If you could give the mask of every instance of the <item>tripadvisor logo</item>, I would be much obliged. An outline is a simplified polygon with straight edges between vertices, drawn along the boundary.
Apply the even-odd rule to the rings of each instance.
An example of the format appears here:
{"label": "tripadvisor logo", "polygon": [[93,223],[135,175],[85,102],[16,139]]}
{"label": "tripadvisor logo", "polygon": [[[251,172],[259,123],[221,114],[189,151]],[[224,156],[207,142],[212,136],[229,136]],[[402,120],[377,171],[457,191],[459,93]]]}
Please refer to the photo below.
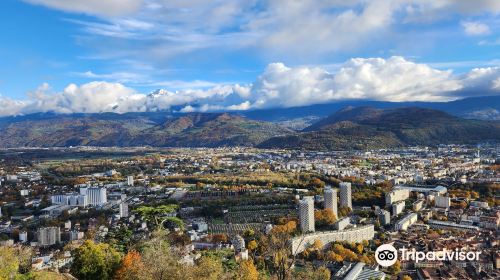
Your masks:
{"label": "tripadvisor logo", "polygon": [[[441,251],[428,251],[430,252],[417,251],[414,249],[408,249],[404,247],[399,249],[399,254],[402,261],[413,261],[416,263],[423,261],[479,261],[481,252],[479,251],[463,251],[459,249],[451,250],[444,249]],[[375,258],[378,264],[384,267],[392,266],[398,260],[398,251],[392,244],[383,244],[376,249],[375,254]]]}
{"label": "tripadvisor logo", "polygon": [[397,261],[398,257],[398,253],[395,247],[390,244],[383,244],[378,247],[375,252],[375,258],[378,264],[384,267],[387,267],[392,265]]}

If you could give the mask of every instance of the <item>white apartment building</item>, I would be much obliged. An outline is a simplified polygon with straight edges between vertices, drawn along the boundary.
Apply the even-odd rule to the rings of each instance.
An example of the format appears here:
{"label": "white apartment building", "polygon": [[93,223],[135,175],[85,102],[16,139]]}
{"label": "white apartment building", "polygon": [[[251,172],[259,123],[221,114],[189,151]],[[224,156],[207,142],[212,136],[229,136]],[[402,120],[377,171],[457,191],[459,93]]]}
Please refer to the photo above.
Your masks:
{"label": "white apartment building", "polygon": [[441,208],[448,208],[450,207],[451,201],[450,197],[444,196],[438,196],[440,195],[436,196],[434,200],[435,202],[435,206]]}
{"label": "white apartment building", "polygon": [[87,207],[88,205],[88,200],[86,195],[76,194],[70,194],[66,195],[52,195],[51,198],[51,203],[54,205],[67,205],[72,206]]}
{"label": "white apartment building", "polygon": [[419,211],[423,208],[423,204],[424,200],[420,199],[416,201],[412,204],[412,207],[413,211]]}
{"label": "white apartment building", "polygon": [[93,206],[101,206],[107,203],[107,192],[106,188],[98,187],[90,187],[88,188],[80,188],[80,194],[82,195],[86,195],[88,200],[88,205]]}
{"label": "white apartment building", "polygon": [[311,196],[306,196],[301,200],[299,202],[299,216],[301,231],[304,233],[310,232],[314,232],[315,230],[314,207],[314,198]]}
{"label": "white apartment building", "polygon": [[393,189],[393,190],[387,193],[386,193],[385,197],[386,205],[390,205],[396,203],[394,202],[403,201],[409,198],[410,192],[408,189],[402,189],[396,188],[398,189]]}
{"label": "white apartment building", "polygon": [[390,220],[390,215],[389,211],[388,211],[381,209],[378,215],[379,221],[381,225],[385,225],[390,224],[391,218]]}
{"label": "white apartment building", "polygon": [[408,227],[418,221],[418,215],[415,213],[411,213],[407,215],[402,219],[395,224],[395,230],[407,230]]}
{"label": "white apartment building", "polygon": [[400,201],[393,204],[392,205],[392,215],[395,216],[396,216],[402,213],[405,208],[405,201]]}
{"label": "white apartment building", "polygon": [[337,189],[327,188],[324,190],[324,208],[327,209],[331,209],[332,211],[338,219],[337,195]]}
{"label": "white apartment building", "polygon": [[80,240],[84,238],[84,232],[82,232],[77,230],[73,230],[69,232],[69,240],[72,241],[76,240]]}
{"label": "white apartment building", "polygon": [[58,227],[47,227],[43,228],[40,228],[37,233],[37,238],[39,247],[40,246],[49,246],[54,245],[58,243],[60,243],[61,239],[60,238],[60,228]]}
{"label": "white apartment building", "polygon": [[127,176],[127,185],[130,186],[134,186],[134,177],[132,176]]}
{"label": "white apartment building", "polygon": [[345,182],[341,182],[340,185],[340,206],[343,207],[349,207],[351,210],[352,208],[352,198],[351,183]]}
{"label": "white apartment building", "polygon": [[124,202],[123,202],[119,204],[119,214],[121,218],[127,218],[129,215],[128,207],[128,203]]}
{"label": "white apartment building", "polygon": [[28,240],[28,233],[26,231],[23,231],[19,232],[19,241],[22,243],[26,243]]}
{"label": "white apartment building", "polygon": [[332,242],[338,241],[353,242],[361,242],[364,240],[372,240],[375,234],[374,225],[364,225],[347,229],[335,231],[328,231],[311,233],[300,236],[294,237],[291,241],[292,251],[295,253],[299,253],[303,251],[317,240],[321,241],[324,246]]}

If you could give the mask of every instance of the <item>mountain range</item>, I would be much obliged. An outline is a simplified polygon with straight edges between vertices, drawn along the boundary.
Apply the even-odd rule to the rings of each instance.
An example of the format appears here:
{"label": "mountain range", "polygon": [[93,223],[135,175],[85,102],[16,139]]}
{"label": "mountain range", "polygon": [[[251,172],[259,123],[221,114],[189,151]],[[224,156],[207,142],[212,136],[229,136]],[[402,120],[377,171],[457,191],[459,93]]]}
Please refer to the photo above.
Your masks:
{"label": "mountain range", "polygon": [[486,141],[500,141],[500,121],[469,120],[453,116],[438,110],[414,107],[381,109],[372,107],[347,107],[305,128],[300,134],[273,137],[258,145],[263,148],[286,148],[320,150],[345,149],[363,149],[397,147],[412,145],[466,144],[474,144]]}
{"label": "mountain range", "polygon": [[359,100],[350,100],[332,103],[322,104],[316,104],[307,106],[288,108],[278,108],[248,111],[241,114],[251,119],[276,122],[295,129],[302,129],[312,124],[318,120],[324,118],[341,109],[349,106],[358,107],[372,107],[384,109],[389,108],[412,107],[416,107],[439,110],[461,118],[471,119],[492,120],[500,120],[500,96],[479,96],[481,97],[466,98],[448,102],[393,102],[381,101]]}
{"label": "mountain range", "polygon": [[[359,149],[395,147],[409,145],[430,145],[454,143],[459,144],[474,144],[479,142],[500,140],[500,123],[494,116],[494,112],[500,110],[500,96],[468,99],[444,103],[400,103],[365,101],[361,102],[313,105],[299,108],[271,109],[245,112],[193,113],[184,114],[168,112],[77,114],[62,115],[53,113],[43,113],[21,116],[0,118],[0,147],[43,147],[66,146],[124,146],[191,147],[247,146],[267,148],[311,149],[315,150],[336,149]],[[489,110],[492,114],[477,114]]]}

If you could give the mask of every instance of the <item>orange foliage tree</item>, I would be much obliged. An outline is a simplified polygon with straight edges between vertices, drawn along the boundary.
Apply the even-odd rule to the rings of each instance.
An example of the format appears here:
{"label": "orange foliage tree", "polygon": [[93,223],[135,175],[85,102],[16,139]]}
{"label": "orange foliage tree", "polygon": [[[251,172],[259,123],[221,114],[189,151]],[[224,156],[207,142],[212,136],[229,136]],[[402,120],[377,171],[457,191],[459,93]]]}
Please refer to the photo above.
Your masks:
{"label": "orange foliage tree", "polygon": [[133,250],[129,252],[122,258],[120,266],[115,275],[115,280],[136,280],[140,279],[139,275],[142,270],[144,266],[141,259],[141,255],[136,251]]}

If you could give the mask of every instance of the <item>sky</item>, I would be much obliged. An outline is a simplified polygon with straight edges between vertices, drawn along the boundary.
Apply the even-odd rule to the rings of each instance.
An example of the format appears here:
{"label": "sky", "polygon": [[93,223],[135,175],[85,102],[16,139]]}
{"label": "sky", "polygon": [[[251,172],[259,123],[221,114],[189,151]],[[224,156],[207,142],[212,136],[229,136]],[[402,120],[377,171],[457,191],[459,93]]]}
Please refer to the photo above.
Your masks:
{"label": "sky", "polygon": [[75,113],[155,111],[175,108],[181,112],[236,110],[299,106],[348,100],[411,101],[447,101],[465,97],[500,94],[500,1],[488,0],[204,0],[1,0],[0,8],[0,116],[19,115],[40,112]]}

